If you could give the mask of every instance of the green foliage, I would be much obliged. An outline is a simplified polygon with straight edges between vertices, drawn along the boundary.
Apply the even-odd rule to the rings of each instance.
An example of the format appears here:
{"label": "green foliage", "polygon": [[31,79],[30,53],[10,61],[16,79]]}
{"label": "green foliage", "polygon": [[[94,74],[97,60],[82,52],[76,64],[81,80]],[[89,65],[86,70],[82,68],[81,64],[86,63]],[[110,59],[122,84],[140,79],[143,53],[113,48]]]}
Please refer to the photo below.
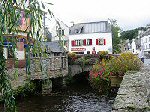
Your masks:
{"label": "green foliage", "polygon": [[109,19],[111,23],[112,39],[113,53],[117,54],[121,52],[120,47],[121,49],[120,44],[120,39],[119,35],[120,31],[120,28],[117,24],[117,20],[113,19]]}
{"label": "green foliage", "polygon": [[[6,73],[6,68],[5,61],[6,61],[3,55],[0,55],[0,92],[3,93],[3,97],[5,105],[4,106],[5,110],[7,110],[7,112],[14,112],[16,111],[15,104],[15,98],[13,97],[13,93],[9,77]],[[1,44],[0,47],[0,54],[3,54],[3,49],[1,48],[3,48]]]}
{"label": "green foliage", "polygon": [[138,35],[138,30],[144,30],[145,32],[146,28],[142,27],[139,27],[141,28],[137,28],[132,30],[123,31],[121,34],[121,37],[120,38],[124,40],[124,39],[128,39],[131,40],[137,37]]}
{"label": "green foliage", "polygon": [[138,29],[134,29],[134,30],[123,31],[121,34],[121,38],[123,39],[127,39],[131,40],[137,37],[138,35]]}
{"label": "green foliage", "polygon": [[105,80],[99,77],[94,78],[90,79],[90,84],[92,88],[99,92],[99,94],[103,94],[108,95],[108,94],[110,90],[110,81]]}
{"label": "green foliage", "polygon": [[108,93],[110,89],[110,80],[109,75],[110,77],[110,72],[106,65],[107,65],[107,60],[103,59],[102,60],[101,62],[98,62],[94,65],[93,66],[92,71],[90,71],[90,79],[89,77],[90,84],[92,87],[93,88],[97,90],[99,90],[97,91],[101,94],[108,94]]}
{"label": "green foliage", "polygon": [[143,64],[142,63],[139,58],[135,55],[129,52],[125,53],[123,53],[118,57],[113,57],[109,62],[107,65],[109,70],[114,74],[112,75],[118,75],[116,76],[123,75],[128,71],[139,71]]}
{"label": "green foliage", "polygon": [[76,58],[78,56],[74,53],[68,53],[68,57],[72,58]]}
{"label": "green foliage", "polygon": [[120,30],[121,29],[117,26],[112,25],[112,41],[113,49],[113,53],[117,54],[121,52],[120,47],[121,49],[120,44],[120,40],[121,40],[118,34]]}
{"label": "green foliage", "polygon": [[[40,5],[38,1],[36,0],[30,0],[30,4],[28,8],[25,9],[25,5],[23,0],[19,3],[14,3],[14,0],[0,0],[0,55],[0,91],[3,95],[4,101],[4,106],[5,112],[16,112],[15,104],[15,100],[12,89],[10,81],[11,80],[6,72],[6,61],[2,54],[3,54],[3,46],[4,38],[2,38],[6,35],[11,35],[15,38],[11,38],[11,41],[13,45],[13,51],[15,50],[16,46],[17,39],[14,37],[20,32],[28,33],[27,34],[28,43],[29,47],[27,51],[28,53],[28,54],[30,53],[31,43],[30,44],[31,37],[34,38],[35,42],[34,44],[33,51],[35,53],[41,53],[42,50],[40,46],[39,41],[41,41],[42,37],[42,35],[40,35],[42,28],[41,22],[43,14],[44,14],[42,10],[40,9]],[[30,20],[29,25],[25,31],[20,31],[19,27],[19,23],[21,16],[21,12],[24,11],[26,22],[27,25],[27,18],[31,17],[30,18]],[[29,67],[30,63],[29,58],[30,60],[30,56],[29,54],[27,57],[27,68],[29,68],[27,73],[30,74],[30,69]]]}
{"label": "green foliage", "polygon": [[137,56],[129,52],[125,53],[122,53],[120,56],[116,57],[112,57],[106,60],[107,59],[102,59],[102,61],[101,62],[97,62],[93,67],[92,71],[90,71],[90,80],[89,78],[91,86],[97,90],[99,90],[99,92],[103,92],[105,91],[107,93],[109,91],[110,85],[111,80],[112,82],[111,75],[116,76],[122,76],[128,71],[139,71],[141,68],[143,64]]}
{"label": "green foliage", "polygon": [[17,96],[19,95],[24,96],[28,95],[29,93],[33,93],[35,89],[35,84],[33,82],[29,82],[27,81],[23,86],[19,86],[16,90],[12,90],[14,91],[14,95]]}
{"label": "green foliage", "polygon": [[99,51],[99,53],[98,54],[100,59],[106,58],[108,55],[108,51]]}

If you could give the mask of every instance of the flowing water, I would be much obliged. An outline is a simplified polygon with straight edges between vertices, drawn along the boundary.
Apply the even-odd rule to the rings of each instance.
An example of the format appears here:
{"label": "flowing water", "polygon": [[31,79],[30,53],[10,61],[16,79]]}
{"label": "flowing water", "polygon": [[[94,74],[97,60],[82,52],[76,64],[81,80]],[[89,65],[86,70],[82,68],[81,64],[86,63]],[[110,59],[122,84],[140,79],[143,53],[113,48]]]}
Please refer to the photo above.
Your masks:
{"label": "flowing water", "polygon": [[71,86],[64,89],[55,91],[50,94],[51,95],[41,96],[32,96],[24,98],[19,99],[17,102],[17,107],[19,112],[111,112],[112,104],[114,100],[114,98],[113,97],[109,97],[101,96],[94,92],[90,87],[88,83],[82,83],[82,80],[81,82],[77,82]]}

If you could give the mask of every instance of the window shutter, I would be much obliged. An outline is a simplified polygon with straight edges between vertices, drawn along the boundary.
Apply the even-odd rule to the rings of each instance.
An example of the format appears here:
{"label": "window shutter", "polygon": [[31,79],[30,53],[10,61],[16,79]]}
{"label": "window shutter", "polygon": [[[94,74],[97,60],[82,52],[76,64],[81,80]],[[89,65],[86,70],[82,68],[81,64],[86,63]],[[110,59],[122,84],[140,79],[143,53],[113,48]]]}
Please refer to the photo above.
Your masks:
{"label": "window shutter", "polygon": [[99,41],[98,43],[98,39],[96,39],[96,45],[98,45]]}
{"label": "window shutter", "polygon": [[88,44],[92,45],[92,39],[90,39],[90,43]]}
{"label": "window shutter", "polygon": [[86,46],[86,39],[83,40],[83,45]]}
{"label": "window shutter", "polygon": [[104,39],[104,45],[106,45],[106,39]]}
{"label": "window shutter", "polygon": [[75,41],[73,40],[71,42],[73,47],[74,45],[75,47]]}
{"label": "window shutter", "polygon": [[77,44],[75,40],[73,42],[75,47]]}

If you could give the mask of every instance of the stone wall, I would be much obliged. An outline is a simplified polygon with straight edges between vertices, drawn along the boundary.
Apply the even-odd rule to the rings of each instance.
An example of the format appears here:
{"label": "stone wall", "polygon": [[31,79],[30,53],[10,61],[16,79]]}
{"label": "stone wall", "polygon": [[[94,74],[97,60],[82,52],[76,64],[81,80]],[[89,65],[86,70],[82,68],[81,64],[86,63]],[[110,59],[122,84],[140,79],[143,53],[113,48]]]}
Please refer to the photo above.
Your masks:
{"label": "stone wall", "polygon": [[30,66],[31,70],[30,68],[31,74],[31,80],[38,79],[45,79],[52,78],[63,77],[67,75],[68,73],[68,62],[67,57],[63,57],[63,56],[61,57],[57,56],[59,57],[55,57],[51,58],[52,57],[46,58],[32,58],[30,64],[31,62]]}
{"label": "stone wall", "polygon": [[[28,77],[27,77],[26,73],[26,69],[24,68],[14,68],[12,69],[8,69],[7,74],[9,74],[11,81],[12,88],[13,90],[17,90],[18,87],[22,87],[28,82],[26,81]],[[0,102],[2,99],[2,93],[0,93]]]}
{"label": "stone wall", "polygon": [[150,66],[144,66],[141,71],[137,72],[130,72],[126,73],[120,86],[119,90],[115,99],[112,112],[150,112]]}

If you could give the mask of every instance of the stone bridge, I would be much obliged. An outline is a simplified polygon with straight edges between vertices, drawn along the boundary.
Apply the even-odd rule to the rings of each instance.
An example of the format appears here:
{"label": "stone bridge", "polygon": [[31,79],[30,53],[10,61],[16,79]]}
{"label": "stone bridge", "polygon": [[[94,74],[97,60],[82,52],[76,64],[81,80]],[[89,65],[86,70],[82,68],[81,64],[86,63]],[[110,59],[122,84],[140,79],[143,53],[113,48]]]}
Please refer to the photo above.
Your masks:
{"label": "stone bridge", "polygon": [[140,70],[142,71],[136,72],[127,72],[123,78],[123,80],[121,84],[114,103],[113,110],[112,112],[150,112],[150,66],[148,65],[149,66],[145,66]]}
{"label": "stone bridge", "polygon": [[83,67],[80,65],[69,65],[68,70],[70,75],[73,76],[77,74],[79,74],[83,72],[92,70],[92,66],[94,65],[86,65]]}
{"label": "stone bridge", "polygon": [[[63,78],[68,75],[68,60],[67,56],[54,56],[50,57],[45,57],[47,58],[41,57],[35,57],[30,59],[30,75],[27,75],[26,67],[24,66],[17,66],[17,69],[13,60],[7,60],[8,71],[7,71],[10,76],[12,80],[12,85],[13,89],[17,89],[19,86],[23,86],[27,79],[29,79],[34,82],[38,82],[42,83],[40,84],[42,88],[42,93],[50,92],[52,89],[52,85],[62,85],[63,83]],[[15,76],[18,76],[18,78],[14,79]]]}

